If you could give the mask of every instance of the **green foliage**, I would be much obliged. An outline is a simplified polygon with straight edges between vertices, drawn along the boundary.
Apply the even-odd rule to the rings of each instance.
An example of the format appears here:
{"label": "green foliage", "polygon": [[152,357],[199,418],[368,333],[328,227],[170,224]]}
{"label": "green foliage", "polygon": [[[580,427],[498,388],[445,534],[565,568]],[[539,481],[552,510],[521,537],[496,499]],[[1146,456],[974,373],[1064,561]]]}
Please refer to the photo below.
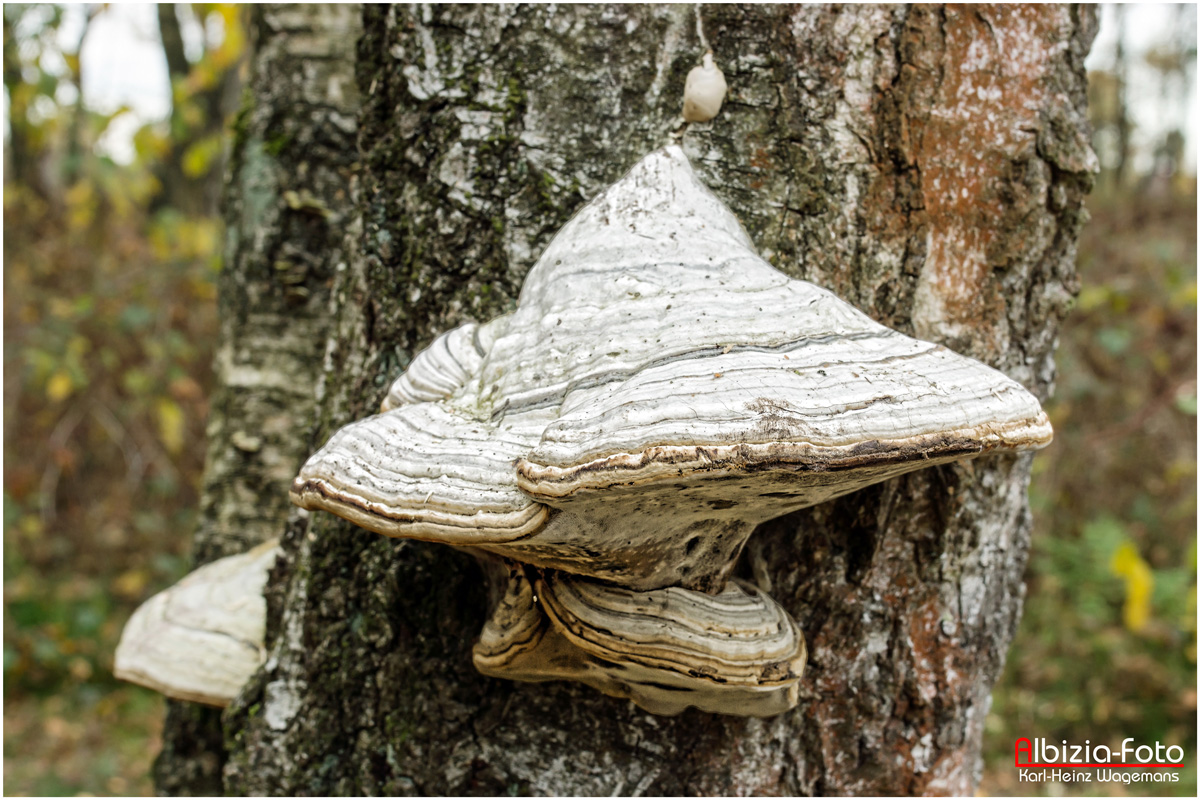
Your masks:
{"label": "green foliage", "polygon": [[149,777],[151,763],[158,749],[166,702],[157,694],[136,686],[94,686],[82,681],[73,691],[60,694],[10,697],[5,700],[4,772],[6,793],[36,795],[147,795],[152,793]]}
{"label": "green foliage", "polygon": [[[1112,784],[1016,784],[1012,763],[1014,739],[1023,736],[1118,744],[1126,737],[1181,745],[1191,766],[1196,758],[1196,211],[1194,191],[1187,197],[1096,198],[1080,246],[1079,269],[1083,284],[1074,313],[1065,321],[1058,359],[1058,393],[1046,407],[1057,432],[1053,446],[1035,458],[1031,497],[1035,523],[1024,615],[988,720],[986,792],[1116,791]],[[1194,796],[1197,776],[1192,765],[1178,784],[1154,784],[1154,791]]]}
{"label": "green foliage", "polygon": [[220,180],[224,159],[223,119],[197,119],[191,109],[216,107],[204,93],[238,64],[243,41],[236,8],[225,5],[197,6],[197,17],[223,19],[226,36],[195,62],[177,112],[190,114],[198,132],[184,148],[169,137],[167,121],[142,128],[135,136],[137,158],[129,165],[117,164],[94,149],[116,115],[94,114],[79,100],[79,55],[62,42],[63,10],[56,6],[5,6],[4,53],[12,148],[4,186],[4,349],[5,353],[4,607],[5,783],[9,793],[51,794],[147,792],[150,750],[145,739],[161,727],[162,702],[154,694],[120,684],[111,675],[113,651],[125,621],[139,603],[184,574],[197,512],[216,325],[215,299],[222,229],[213,204],[180,210],[166,203],[163,182],[171,168],[200,183]]}

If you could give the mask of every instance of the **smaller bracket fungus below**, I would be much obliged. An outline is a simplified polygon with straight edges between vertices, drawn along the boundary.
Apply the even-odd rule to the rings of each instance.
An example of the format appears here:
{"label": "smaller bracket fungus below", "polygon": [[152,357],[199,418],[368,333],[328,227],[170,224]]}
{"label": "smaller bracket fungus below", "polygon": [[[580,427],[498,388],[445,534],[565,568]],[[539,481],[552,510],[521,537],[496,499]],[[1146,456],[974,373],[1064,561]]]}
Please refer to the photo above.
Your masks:
{"label": "smaller bracket fungus below", "polygon": [[643,592],[679,587],[720,596],[746,539],[757,524],[916,469],[991,452],[1040,448],[1053,434],[1037,400],[1020,385],[985,364],[881,326],[826,290],[785,276],[759,257],[734,214],[696,178],[681,148],[672,145],[649,155],[581,210],[556,236],[527,276],[516,311],[484,324],[470,323],[442,335],[395,381],[379,414],[346,426],[304,465],[292,486],[292,501],[305,508],[330,510],[374,532],[474,548],[516,561]]}
{"label": "smaller bracket fungus below", "polygon": [[614,697],[627,698],[651,713],[674,716],[690,706],[711,712],[749,716],[772,716],[794,707],[807,654],[803,637],[789,614],[765,593],[742,581],[729,581],[721,592],[713,595],[672,587],[644,592],[610,586],[556,571],[546,571],[531,582],[520,564],[511,568],[506,591],[488,621],[474,650],[474,664],[483,674],[520,681],[575,680]]}
{"label": "smaller bracket fungus below", "polygon": [[124,629],[115,654],[114,676],[155,690],[169,697],[223,707],[229,704],[265,659],[264,642],[266,607],[263,592],[269,572],[279,553],[279,543],[270,541],[239,555],[226,557],[200,567],[169,588],[150,598],[134,612]]}

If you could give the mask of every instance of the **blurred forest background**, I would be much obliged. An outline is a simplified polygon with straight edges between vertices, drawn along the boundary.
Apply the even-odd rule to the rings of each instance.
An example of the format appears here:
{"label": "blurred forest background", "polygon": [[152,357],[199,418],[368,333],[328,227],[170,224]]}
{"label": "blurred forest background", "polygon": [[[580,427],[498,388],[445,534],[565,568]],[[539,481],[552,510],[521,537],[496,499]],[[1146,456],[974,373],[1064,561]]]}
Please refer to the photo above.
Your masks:
{"label": "blurred forest background", "polygon": [[[5,4],[3,12],[4,158],[4,792],[10,795],[151,794],[150,765],[158,750],[164,703],[157,694],[112,679],[112,654],[123,624],[136,606],[186,573],[197,510],[216,323],[215,278],[221,267],[223,234],[218,207],[229,135],[239,106],[247,47],[243,10],[233,5],[73,6]],[[1118,742],[1126,737],[1184,745],[1189,768],[1181,784],[1155,784],[1153,792],[1196,794],[1196,349],[1195,6],[1157,7],[1152,24],[1143,7],[1107,7],[1089,65],[1091,113],[1101,165],[1078,258],[1081,289],[1060,346],[1058,393],[1048,407],[1056,432],[1056,444],[1036,457],[1031,495],[1036,524],[1024,616],[989,716],[983,794],[1143,792],[1117,784],[1017,785],[1011,759],[1016,736]],[[152,70],[128,56],[151,49]]]}

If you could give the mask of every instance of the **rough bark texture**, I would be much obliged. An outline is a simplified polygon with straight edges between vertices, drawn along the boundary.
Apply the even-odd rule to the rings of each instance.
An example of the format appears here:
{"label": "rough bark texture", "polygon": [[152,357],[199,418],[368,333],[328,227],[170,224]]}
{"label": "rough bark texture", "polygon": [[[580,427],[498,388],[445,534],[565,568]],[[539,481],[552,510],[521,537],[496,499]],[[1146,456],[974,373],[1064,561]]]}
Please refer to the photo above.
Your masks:
{"label": "rough bark texture", "polygon": [[[248,96],[238,120],[226,195],[227,249],[219,288],[220,328],[215,364],[217,386],[207,433],[209,442],[195,553],[196,565],[243,551],[280,535],[289,509],[287,491],[296,469],[309,452],[325,343],[331,324],[329,302],[332,276],[340,266],[343,228],[356,214],[351,198],[359,99],[352,61],[361,23],[361,9],[354,6],[299,5],[291,7],[254,7],[255,54]],[[173,794],[221,794],[221,771],[226,757],[219,711],[201,705],[171,702],[162,753],[154,768],[158,790]]]}
{"label": "rough bark texture", "polygon": [[[281,31],[302,15],[317,42],[317,11],[265,11],[254,91],[234,170],[231,257],[223,292],[222,397],[215,405],[209,483],[199,549],[205,559],[282,532],[285,554],[268,587],[270,660],[224,717],[223,791],[258,794],[816,794],[971,793],[977,780],[984,716],[1019,615],[1029,531],[1029,458],[991,458],[923,471],[767,524],[751,538],[742,567],[790,610],[809,639],[811,657],[799,709],[764,721],[690,712],[659,718],[575,684],[521,685],[482,677],[471,667],[470,648],[486,613],[482,573],[468,556],[445,547],[384,539],[323,514],[285,513],[278,488],[299,456],[342,424],[374,410],[392,378],[437,334],[469,318],[484,320],[513,307],[523,276],[553,234],[583,202],[665,139],[679,112],[683,77],[701,56],[694,5],[682,6],[367,7],[353,65],[327,48],[322,61]],[[1052,388],[1055,333],[1075,291],[1074,248],[1094,160],[1087,143],[1083,60],[1096,27],[1093,10],[1054,6],[704,6],[704,30],[731,87],[721,116],[688,132],[684,145],[700,175],[738,214],[765,257],[788,274],[830,288],[884,323],[999,367],[1044,398]],[[359,191],[344,194],[353,127],[333,101],[306,99],[299,75],[335,62],[357,71]],[[212,787],[186,777],[196,762],[181,724],[171,721],[159,787],[180,793]],[[280,203],[284,190],[309,186],[339,224]],[[302,264],[308,295],[293,308],[285,275]],[[273,130],[296,126],[280,153],[270,153]],[[258,450],[238,447],[236,431],[262,439]]]}

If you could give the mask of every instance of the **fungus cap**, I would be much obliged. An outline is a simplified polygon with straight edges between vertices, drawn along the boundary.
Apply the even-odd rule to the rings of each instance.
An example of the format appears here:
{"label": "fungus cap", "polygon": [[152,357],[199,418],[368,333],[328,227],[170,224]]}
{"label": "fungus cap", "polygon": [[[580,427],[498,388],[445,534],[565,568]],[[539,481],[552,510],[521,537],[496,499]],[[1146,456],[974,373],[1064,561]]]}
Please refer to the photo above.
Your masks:
{"label": "fungus cap", "polygon": [[685,81],[683,115],[686,122],[706,122],[716,117],[719,112],[727,90],[727,86],[723,72],[715,65],[711,51],[704,54],[702,65],[694,67],[688,74]]}
{"label": "fungus cap", "polygon": [[469,324],[441,336],[397,381],[384,404],[385,412],[345,427],[303,467],[293,486],[292,499],[306,508],[331,510],[377,532],[482,548],[507,557],[643,590],[673,585],[716,591],[723,585],[741,545],[757,523],[918,468],[984,453],[1038,448],[1050,442],[1051,428],[1035,397],[1001,373],[972,359],[881,326],[826,290],[785,276],[757,256],[747,235],[730,210],[697,179],[679,146],[652,152],[563,226],[528,275],[516,311],[485,325]]}

